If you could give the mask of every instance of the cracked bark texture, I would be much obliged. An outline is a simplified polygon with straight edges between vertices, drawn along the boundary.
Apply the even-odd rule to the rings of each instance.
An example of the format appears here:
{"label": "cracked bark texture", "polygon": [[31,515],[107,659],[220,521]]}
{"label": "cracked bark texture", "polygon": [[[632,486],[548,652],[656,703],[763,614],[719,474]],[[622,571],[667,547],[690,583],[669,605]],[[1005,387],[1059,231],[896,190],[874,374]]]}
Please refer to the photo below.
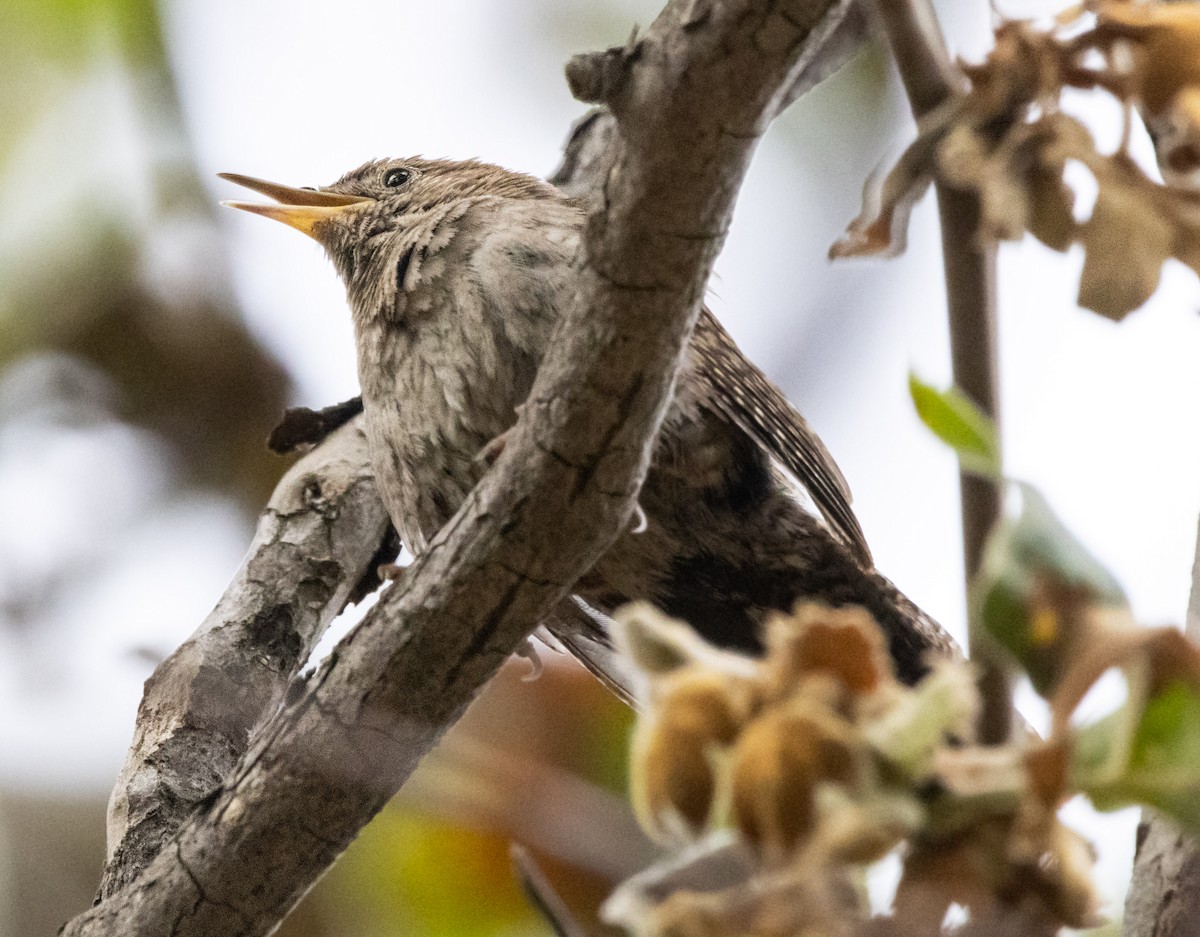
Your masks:
{"label": "cracked bark texture", "polygon": [[215,609],[191,637],[157,668],[146,684],[129,752],[110,799],[107,836],[109,852],[99,892],[102,900],[121,888],[143,869],[190,812],[222,782],[245,752],[254,729],[279,706],[285,690],[332,619],[341,611],[384,540],[391,524],[373,483],[361,417],[338,429],[323,445],[297,462],[282,478],[262,514],[246,558]]}
{"label": "cracked bark texture", "polygon": [[[1184,833],[1169,821],[1145,810],[1137,832],[1137,846],[1132,877],[1124,911],[1123,934],[1127,937],[1193,937],[1197,932],[1200,920],[1200,846],[1194,837]],[[1198,526],[1197,542],[1185,631],[1193,641],[1200,640],[1200,526]]]}
{"label": "cracked bark texture", "polygon": [[[129,850],[125,871],[109,874],[103,902],[67,924],[64,934],[266,934],[272,929],[399,787],[507,656],[627,525],[678,365],[755,142],[775,113],[832,68],[816,47],[833,36],[836,57],[845,58],[859,39],[848,2],[742,0],[722,3],[671,2],[646,34],[619,50],[575,59],[567,69],[571,82],[611,109],[609,148],[596,170],[604,179],[601,208],[589,221],[575,297],[510,443],[488,476],[425,553],[308,681],[275,710],[286,677],[243,703],[273,717],[253,736],[251,747],[221,788],[202,800],[170,843],[143,866],[152,849]],[[250,736],[252,724],[229,731],[219,712],[210,727],[223,744]],[[185,684],[203,669],[204,654],[190,661],[181,648],[175,667]],[[162,766],[135,764],[146,731],[140,728],[130,764],[157,783]],[[146,703],[142,716],[170,724],[177,714]],[[128,828],[131,809],[118,807],[113,818]],[[253,655],[242,655],[240,674],[253,670]]]}

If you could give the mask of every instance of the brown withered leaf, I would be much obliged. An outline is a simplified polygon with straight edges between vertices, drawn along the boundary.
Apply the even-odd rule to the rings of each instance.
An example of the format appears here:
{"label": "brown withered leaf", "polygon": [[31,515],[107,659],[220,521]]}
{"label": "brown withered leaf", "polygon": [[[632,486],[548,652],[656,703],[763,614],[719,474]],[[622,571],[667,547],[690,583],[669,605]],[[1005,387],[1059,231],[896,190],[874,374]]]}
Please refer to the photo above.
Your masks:
{"label": "brown withered leaf", "polygon": [[1078,301],[1081,306],[1118,321],[1145,303],[1158,288],[1163,264],[1172,255],[1175,237],[1170,218],[1164,215],[1156,200],[1148,199],[1145,193],[1109,180],[1102,180],[1091,218],[1082,226],[1081,237],[1086,253],[1080,284]]}
{"label": "brown withered leaf", "polygon": [[933,162],[937,147],[956,115],[955,111],[949,110],[929,116],[924,124],[925,128],[901,156],[894,167],[884,177],[873,176],[865,182],[862,213],[849,224],[845,233],[829,248],[828,259],[871,256],[892,257],[902,254],[906,250],[908,222],[912,210],[933,182]]}
{"label": "brown withered leaf", "polygon": [[[830,251],[830,257],[897,254],[905,248],[905,228],[911,209],[933,181],[978,195],[981,213],[978,234],[981,241],[1018,240],[1027,232],[1061,252],[1079,241],[1087,254],[1078,296],[1079,305],[1118,321],[1145,303],[1159,285],[1163,262],[1174,256],[1200,273],[1200,213],[1194,190],[1164,186],[1148,177],[1122,149],[1110,155],[1099,152],[1088,129],[1060,111],[1058,98],[1065,87],[1106,91],[1130,106],[1136,102],[1159,137],[1158,156],[1167,178],[1200,182],[1200,10],[1193,5],[1128,4],[1114,0],[1098,5],[1099,25],[1081,33],[1077,25],[1041,32],[1028,23],[1009,22],[998,28],[995,47],[983,64],[962,67],[972,83],[970,93],[949,102],[922,129],[881,185],[869,187],[864,210]],[[1074,159],[1088,168],[1100,188],[1091,220],[1079,225],[1073,215],[1075,196],[1063,178],[1066,165]],[[1132,66],[1127,66],[1114,50],[1122,41],[1133,46]]]}
{"label": "brown withered leaf", "polygon": [[1065,252],[1076,239],[1078,226],[1073,215],[1075,199],[1073,191],[1063,182],[1064,161],[1053,163],[1042,161],[1031,168],[1027,177],[1029,196],[1028,201],[1029,207],[1028,226],[1030,233],[1048,247],[1059,252]]}
{"label": "brown withered leaf", "polygon": [[997,146],[983,133],[968,124],[958,124],[947,133],[937,153],[938,177],[952,187],[976,191],[980,200],[980,237],[1004,240],[1018,240],[1027,229],[1030,212],[1028,187],[1019,176],[1020,167],[1015,165],[1012,154],[1020,145],[1019,137],[1028,134],[1028,127],[1017,127]]}

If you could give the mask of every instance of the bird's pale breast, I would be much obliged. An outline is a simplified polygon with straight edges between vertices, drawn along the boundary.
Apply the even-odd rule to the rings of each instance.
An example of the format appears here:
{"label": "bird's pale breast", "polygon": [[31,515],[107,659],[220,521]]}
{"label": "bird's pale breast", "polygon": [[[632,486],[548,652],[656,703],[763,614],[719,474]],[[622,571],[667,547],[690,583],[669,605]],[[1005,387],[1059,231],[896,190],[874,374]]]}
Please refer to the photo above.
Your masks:
{"label": "bird's pale breast", "polygon": [[515,423],[518,407],[527,397],[564,295],[565,278],[578,236],[578,214],[565,207],[558,217],[511,200],[480,199],[465,210],[404,228],[389,249],[393,288],[382,294],[377,311],[355,310],[356,339],[365,413],[373,460],[390,513],[409,549],[418,553],[461,504],[487,467],[478,457],[480,449]]}

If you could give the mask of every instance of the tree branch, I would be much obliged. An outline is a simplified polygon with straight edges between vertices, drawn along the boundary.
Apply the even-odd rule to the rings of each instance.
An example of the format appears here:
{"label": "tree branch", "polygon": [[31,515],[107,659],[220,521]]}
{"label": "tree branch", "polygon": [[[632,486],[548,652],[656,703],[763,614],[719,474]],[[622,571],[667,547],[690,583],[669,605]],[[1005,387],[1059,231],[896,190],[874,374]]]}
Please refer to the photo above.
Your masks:
{"label": "tree branch", "polygon": [[512,438],[494,467],[428,549],[336,649],[308,685],[265,726],[227,784],[188,820],[177,835],[126,888],[66,925],[65,935],[267,934],[398,788],[500,664],[627,525],[649,458],[652,439],[669,402],[675,374],[755,143],[799,77],[810,33],[830,4],[821,2],[672,0],[644,37],[619,50],[575,60],[568,69],[575,87],[592,86],[616,116],[622,143],[604,189],[605,210],[590,215],[577,272],[580,290],[562,320]]}
{"label": "tree branch", "polygon": [[247,557],[215,609],[184,644],[160,665],[146,684],[132,744],[109,804],[108,833],[109,853],[98,896],[104,899],[126,885],[148,863],[198,803],[213,792],[245,753],[254,730],[277,708],[287,687],[332,619],[344,608],[350,595],[369,568],[391,524],[375,488],[361,418],[342,427],[284,474],[262,515]]}
{"label": "tree branch", "polygon": [[[954,383],[992,419],[999,422],[996,327],[996,244],[981,238],[979,227],[981,212],[978,195],[936,183],[946,283]],[[915,117],[919,121],[963,91],[966,83],[952,61],[930,0],[876,0],[876,7],[893,52]],[[982,705],[979,727],[980,740],[986,744],[999,744],[1009,739],[1013,717],[1012,698],[1007,672],[973,624],[970,630],[970,657],[978,668]],[[979,570],[985,541],[1001,514],[1001,489],[994,482],[960,471],[965,569],[968,585]]]}
{"label": "tree branch", "polygon": [[[1137,834],[1137,847],[1130,886],[1126,897],[1123,931],[1125,937],[1189,937],[1196,932],[1196,923],[1200,918],[1200,845],[1193,836],[1183,833],[1173,824],[1145,809]],[[1200,525],[1198,525],[1197,541],[1185,633],[1194,641],[1200,641]]]}

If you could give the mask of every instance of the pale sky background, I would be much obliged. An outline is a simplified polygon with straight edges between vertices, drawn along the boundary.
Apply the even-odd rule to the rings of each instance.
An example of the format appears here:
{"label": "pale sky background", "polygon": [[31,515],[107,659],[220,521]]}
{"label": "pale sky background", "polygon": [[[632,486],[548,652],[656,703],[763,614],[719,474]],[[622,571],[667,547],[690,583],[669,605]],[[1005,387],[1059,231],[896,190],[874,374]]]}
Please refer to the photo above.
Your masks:
{"label": "pale sky background", "polygon": [[[730,238],[718,264],[711,305],[748,354],[782,385],[815,425],[844,470],[879,567],[915,601],[961,636],[964,616],[955,460],[918,425],[905,390],[909,369],[940,385],[950,379],[943,288],[930,201],[915,212],[908,255],[893,261],[827,263],[824,251],[858,210],[861,180],[898,153],[912,132],[903,101],[877,55],[802,100],[765,138],[742,193]],[[563,50],[586,51],[601,31],[612,44],[624,42],[632,23],[649,24],[660,3],[515,0],[345,0],[336,4],[254,0],[171,0],[164,15],[190,133],[214,201],[240,195],[214,173],[230,170],[298,185],[324,184],[369,158],[414,154],[482,158],[543,176],[554,168],[570,122],[583,113],[562,81]],[[1068,525],[1125,584],[1141,622],[1173,625],[1183,621],[1200,503],[1197,403],[1200,399],[1200,288],[1193,273],[1171,263],[1159,294],[1119,326],[1075,308],[1080,260],[1028,242],[1001,250],[1001,325],[1004,443],[1009,471],[1039,486]],[[172,505],[121,531],[118,563],[99,591],[61,599],[62,641],[0,648],[0,709],[16,717],[0,720],[0,784],[107,792],[127,745],[148,662],[129,654],[131,645],[166,653],[194,628],[215,602],[248,542],[235,510],[207,502]],[[256,332],[283,358],[296,376],[298,403],[321,406],[358,392],[343,290],[318,245],[279,225],[225,211],[218,220],[240,300]],[[161,474],[153,444],[135,439],[97,440],[96,431],[59,440],[32,459],[18,431],[0,436],[0,511],[11,521],[0,537],[26,536],[22,518],[69,522],[74,505],[145,500]],[[47,120],[46,137],[87,153],[89,170],[136,189],[139,127],[120,82],[98,65],[96,86],[69,112]],[[986,47],[988,4],[940,3],[956,52],[977,57]],[[1102,874],[1111,892],[1128,876],[1133,815],[1128,810],[1102,828]],[[58,170],[31,158],[22,170],[36,187]],[[1115,114],[1102,108],[1094,117],[1104,138],[1115,140]],[[127,472],[138,481],[131,490],[96,487]],[[187,245],[186,233],[175,232],[161,259],[169,275],[171,246]],[[112,535],[100,516],[91,535]],[[1091,828],[1085,810],[1070,808],[1083,827]]]}

